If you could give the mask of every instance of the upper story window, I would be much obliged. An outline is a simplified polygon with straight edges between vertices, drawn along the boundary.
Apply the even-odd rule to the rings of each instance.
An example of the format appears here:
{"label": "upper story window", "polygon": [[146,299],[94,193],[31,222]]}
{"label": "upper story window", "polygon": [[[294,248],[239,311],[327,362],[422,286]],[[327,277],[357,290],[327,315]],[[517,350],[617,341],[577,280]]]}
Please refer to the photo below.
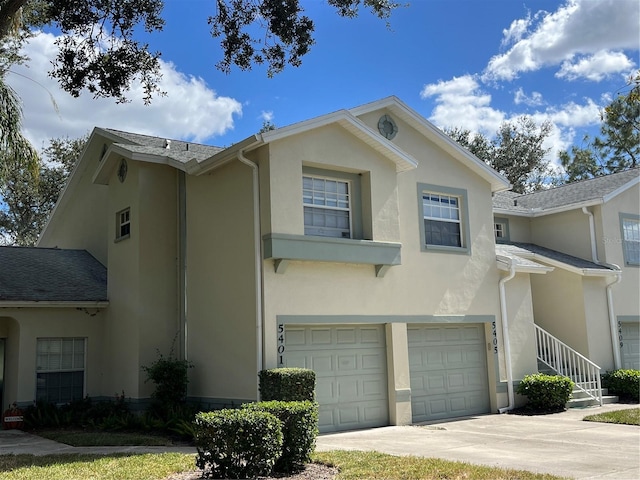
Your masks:
{"label": "upper story window", "polygon": [[38,338],[36,350],[36,400],[56,404],[65,403],[84,398],[85,338]]}
{"label": "upper story window", "polygon": [[122,240],[130,236],[131,223],[130,214],[130,209],[128,208],[121,211],[116,214],[116,240]]}
{"label": "upper story window", "polygon": [[303,175],[304,235],[311,235],[342,238],[352,238],[351,187],[350,182],[345,180],[309,175]]}
{"label": "upper story window", "polygon": [[509,222],[507,218],[495,217],[494,220],[494,234],[496,242],[500,243],[501,242],[507,242],[510,240],[509,227]]}
{"label": "upper story window", "polygon": [[470,249],[466,190],[432,185],[419,184],[418,189],[421,224],[421,250],[428,250],[433,249],[464,253],[469,253]]}
{"label": "upper story window", "polygon": [[620,216],[621,227],[622,243],[625,264],[628,265],[640,266],[640,216],[621,213]]}

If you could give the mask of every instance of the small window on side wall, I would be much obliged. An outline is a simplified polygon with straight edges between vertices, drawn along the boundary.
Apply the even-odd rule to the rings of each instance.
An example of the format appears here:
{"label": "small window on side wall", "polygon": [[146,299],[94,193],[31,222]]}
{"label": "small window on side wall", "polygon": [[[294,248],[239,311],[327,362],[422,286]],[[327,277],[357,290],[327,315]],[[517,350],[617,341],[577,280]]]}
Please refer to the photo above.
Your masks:
{"label": "small window on side wall", "polygon": [[499,243],[510,242],[509,224],[509,220],[507,218],[495,217],[494,220],[494,234],[496,242]]}
{"label": "small window on side wall", "polygon": [[130,213],[130,209],[128,208],[121,211],[117,212],[116,217],[116,242],[124,239],[129,238],[130,234],[131,224]]}
{"label": "small window on side wall", "polygon": [[463,189],[424,184],[418,184],[418,196],[419,202],[421,247],[422,251],[435,250],[446,251],[456,253],[470,253],[467,192]]}

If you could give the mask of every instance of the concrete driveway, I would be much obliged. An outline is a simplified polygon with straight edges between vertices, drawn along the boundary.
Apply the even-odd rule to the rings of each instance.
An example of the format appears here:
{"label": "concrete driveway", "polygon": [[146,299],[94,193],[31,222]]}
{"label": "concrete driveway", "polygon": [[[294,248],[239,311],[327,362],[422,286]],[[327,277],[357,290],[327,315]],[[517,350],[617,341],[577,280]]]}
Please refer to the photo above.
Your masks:
{"label": "concrete driveway", "polygon": [[397,455],[409,455],[439,458],[498,467],[524,470],[541,473],[546,473],[579,479],[640,480],[640,427],[636,426],[608,424],[582,421],[583,416],[624,408],[630,408],[638,406],[616,404],[570,410],[565,412],[542,416],[496,415],[486,415],[412,426],[395,426],[333,434],[325,434],[318,437],[316,450],[323,451],[338,449],[376,451]]}

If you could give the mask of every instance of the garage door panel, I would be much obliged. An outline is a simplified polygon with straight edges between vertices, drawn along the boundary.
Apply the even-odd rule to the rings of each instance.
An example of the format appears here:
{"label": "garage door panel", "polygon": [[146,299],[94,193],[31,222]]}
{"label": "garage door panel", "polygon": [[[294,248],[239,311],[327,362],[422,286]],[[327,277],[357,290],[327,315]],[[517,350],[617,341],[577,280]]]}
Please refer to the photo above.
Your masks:
{"label": "garage door panel", "polygon": [[[319,404],[319,427],[321,432],[325,432],[384,425],[388,424],[388,404],[385,337],[383,325],[369,326],[285,326],[284,366],[305,364],[316,372],[316,398]],[[301,331],[305,340],[300,344]],[[289,337],[293,337],[293,341],[289,344]]]}
{"label": "garage door panel", "polygon": [[410,376],[413,418],[415,422],[488,412],[490,407],[489,402],[486,357],[484,350],[484,327],[480,325],[452,325],[442,326],[433,325],[429,326],[412,326],[408,328],[409,342]]}

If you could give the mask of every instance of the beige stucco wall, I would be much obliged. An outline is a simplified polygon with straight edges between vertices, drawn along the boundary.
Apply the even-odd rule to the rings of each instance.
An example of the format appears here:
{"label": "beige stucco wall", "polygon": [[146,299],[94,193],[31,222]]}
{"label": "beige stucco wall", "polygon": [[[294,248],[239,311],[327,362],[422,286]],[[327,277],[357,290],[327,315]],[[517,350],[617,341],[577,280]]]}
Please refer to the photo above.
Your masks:
{"label": "beige stucco wall", "polygon": [[96,139],[89,147],[82,160],[70,178],[67,189],[73,194],[63,196],[56,207],[52,216],[39,241],[38,246],[78,249],[85,249],[106,266],[107,260],[107,225],[104,218],[107,213],[107,186],[93,184],[92,179],[99,162],[104,144]]}
{"label": "beige stucco wall", "polygon": [[535,323],[583,355],[588,356],[589,349],[582,277],[557,267],[555,270],[544,275],[531,275],[531,280],[533,299]]}
{"label": "beige stucco wall", "polygon": [[607,280],[601,277],[584,277],[582,280],[586,327],[588,336],[588,346],[587,357],[599,366],[605,371],[614,369],[613,346],[611,339],[611,332],[608,313],[605,287]]}
{"label": "beige stucco wall", "polygon": [[103,360],[102,341],[104,321],[104,312],[96,309],[57,308],[38,307],[40,308],[0,309],[0,337],[7,338],[6,345],[4,399],[5,404],[15,402],[26,404],[35,401],[36,387],[36,347],[38,338],[55,337],[86,337],[85,382],[85,393],[90,396],[113,395],[111,391],[105,392],[102,387],[103,375],[105,371]]}
{"label": "beige stucco wall", "polygon": [[494,216],[508,219],[509,231],[509,241],[514,242],[531,243],[531,219],[527,217],[509,215],[497,214]]}
{"label": "beige stucco wall", "polygon": [[531,243],[572,255],[588,260],[592,260],[590,233],[588,216],[580,210],[572,210],[570,211],[537,217],[531,219]]}
{"label": "beige stucco wall", "polygon": [[636,185],[610,200],[599,208],[599,230],[597,234],[599,255],[606,262],[618,265],[622,268],[622,280],[619,284],[612,287],[615,315],[623,315],[636,316],[640,315],[640,266],[626,266],[624,260],[622,238],[619,212],[634,215],[640,215],[640,186]]}
{"label": "beige stucco wall", "polygon": [[[157,358],[158,352],[166,356],[170,353],[172,340],[179,331],[177,272],[177,183],[175,170],[169,167],[130,161],[125,182],[121,183],[113,176],[109,184],[109,196],[106,217],[108,245],[108,297],[110,301],[105,329],[105,357],[111,367],[105,375],[105,387],[118,392],[124,390],[126,396],[133,398],[146,398],[151,392],[154,385],[145,382],[145,375],[140,369]],[[116,242],[116,213],[130,207],[131,232],[129,238]]]}
{"label": "beige stucco wall", "polygon": [[188,358],[196,366],[190,373],[189,396],[212,399],[248,400],[257,399],[256,299],[252,204],[252,173],[250,168],[238,162],[233,162],[208,175],[187,177],[187,217],[188,245],[187,249],[188,281]]}
{"label": "beige stucco wall", "polygon": [[537,372],[536,348],[531,284],[530,277],[542,277],[543,282],[546,274],[537,274],[519,273],[505,284],[506,302],[508,321],[508,327],[510,343],[512,374],[514,380],[520,380],[526,375]]}

